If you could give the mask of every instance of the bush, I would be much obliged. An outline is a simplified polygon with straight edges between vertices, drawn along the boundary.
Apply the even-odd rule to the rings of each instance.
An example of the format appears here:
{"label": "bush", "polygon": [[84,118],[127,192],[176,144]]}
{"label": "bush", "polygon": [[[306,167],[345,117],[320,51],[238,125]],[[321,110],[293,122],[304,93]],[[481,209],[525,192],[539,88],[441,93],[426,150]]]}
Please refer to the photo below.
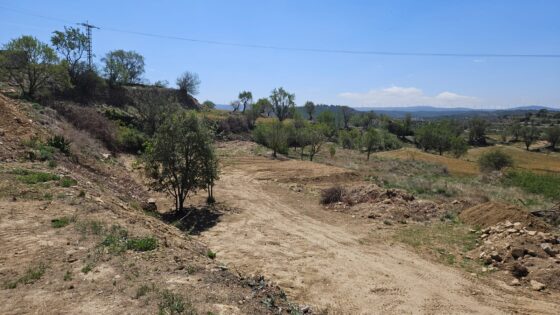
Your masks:
{"label": "bush", "polygon": [[342,199],[343,189],[339,186],[336,186],[329,188],[322,191],[321,196],[321,203],[327,205],[325,204],[329,204],[342,201]]}
{"label": "bush", "polygon": [[234,114],[230,114],[226,119],[219,121],[216,132],[218,134],[222,133],[226,134],[231,133],[243,133],[249,131],[249,125],[245,116],[241,115]]}
{"label": "bush", "polygon": [[65,154],[71,153],[70,152],[70,140],[67,139],[62,136],[57,135],[51,138],[47,141],[47,145],[56,148],[61,152]]}
{"label": "bush", "polygon": [[34,184],[46,182],[60,179],[60,177],[54,174],[47,173],[41,172],[36,172],[28,170],[22,169],[16,169],[11,173],[18,175],[17,179],[24,183],[29,184]]}
{"label": "bush", "polygon": [[157,240],[153,237],[144,237],[142,238],[134,238],[127,240],[127,249],[136,251],[140,252],[149,251],[153,250],[157,248]]}
{"label": "bush", "polygon": [[508,173],[504,181],[508,185],[516,186],[521,188],[525,191],[530,193],[539,194],[552,199],[560,200],[560,175],[552,174],[538,174],[527,171],[513,171]]}
{"label": "bush", "polygon": [[144,143],[146,142],[147,138],[145,134],[141,132],[136,129],[121,126],[118,130],[117,137],[117,141],[119,149],[126,152],[133,153],[138,153],[143,151],[144,147]]}
{"label": "bush", "polygon": [[52,105],[57,111],[61,115],[71,123],[78,129],[83,130],[89,133],[94,137],[99,140],[108,148],[112,150],[116,149],[116,125],[107,118],[92,108],[73,105],[63,104]]}
{"label": "bush", "polygon": [[500,170],[504,168],[513,166],[513,160],[510,156],[503,152],[499,150],[493,150],[488,152],[481,155],[478,160],[478,163],[481,171],[487,171]]}
{"label": "bush", "polygon": [[59,218],[53,219],[51,221],[51,226],[54,228],[61,228],[66,226],[71,223],[71,219],[67,217],[63,217]]}
{"label": "bush", "polygon": [[66,188],[74,186],[77,184],[77,181],[70,177],[64,177],[60,180],[60,184],[61,186]]}

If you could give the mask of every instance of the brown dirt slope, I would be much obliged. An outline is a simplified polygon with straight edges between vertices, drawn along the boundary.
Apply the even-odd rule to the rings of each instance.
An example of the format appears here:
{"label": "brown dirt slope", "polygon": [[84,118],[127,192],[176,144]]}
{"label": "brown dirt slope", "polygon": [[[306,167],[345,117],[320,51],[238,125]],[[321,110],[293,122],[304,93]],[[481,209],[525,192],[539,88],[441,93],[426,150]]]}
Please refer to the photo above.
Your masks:
{"label": "brown dirt slope", "polygon": [[546,224],[533,216],[527,211],[515,206],[499,202],[487,202],[464,210],[460,213],[459,217],[466,223],[475,226],[479,226],[485,228],[499,223],[505,221],[520,222],[529,227],[541,230],[546,230],[547,228]]}

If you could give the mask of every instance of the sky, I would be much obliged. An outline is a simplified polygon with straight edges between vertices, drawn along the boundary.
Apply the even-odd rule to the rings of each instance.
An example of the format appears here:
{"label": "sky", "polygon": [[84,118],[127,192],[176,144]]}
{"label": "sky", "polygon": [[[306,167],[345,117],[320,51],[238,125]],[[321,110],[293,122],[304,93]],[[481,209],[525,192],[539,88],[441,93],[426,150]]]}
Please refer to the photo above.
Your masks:
{"label": "sky", "polygon": [[[138,51],[146,58],[145,78],[151,82],[166,80],[172,85],[183,71],[197,72],[201,81],[199,100],[210,100],[219,104],[226,104],[235,99],[240,91],[251,90],[255,98],[267,97],[274,88],[281,87],[296,95],[296,104],[301,105],[307,101],[363,107],[430,105],[442,107],[470,107],[482,109],[497,109],[527,105],[541,105],[560,108],[560,58],[409,56],[398,56],[259,48],[253,46],[269,46],[300,49],[421,53],[477,54],[560,54],[560,0],[473,0],[391,1],[325,0],[271,0],[129,1],[0,0],[0,45],[22,35],[32,35],[47,43],[53,31],[86,20],[101,28],[93,32],[93,48],[97,63],[110,50],[121,49]],[[201,42],[138,35],[130,32],[147,33],[205,41]],[[206,41],[238,44],[242,46],[211,44]]]}

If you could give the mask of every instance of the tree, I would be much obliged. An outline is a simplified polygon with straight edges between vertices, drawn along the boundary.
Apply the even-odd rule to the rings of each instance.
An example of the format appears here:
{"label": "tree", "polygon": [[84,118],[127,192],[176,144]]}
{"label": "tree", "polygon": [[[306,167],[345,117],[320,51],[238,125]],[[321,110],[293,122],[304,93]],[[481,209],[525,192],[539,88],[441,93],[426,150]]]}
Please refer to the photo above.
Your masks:
{"label": "tree", "polygon": [[195,95],[199,93],[199,87],[201,82],[199,78],[198,74],[187,71],[181,75],[177,78],[176,83],[178,87],[180,92],[184,95]]}
{"label": "tree", "polygon": [[528,151],[532,143],[537,140],[538,136],[538,132],[536,128],[535,127],[531,125],[532,126],[525,126],[521,127],[520,131],[521,139],[522,137],[524,144],[525,142],[526,150]]}
{"label": "tree", "polygon": [[341,106],[341,110],[343,121],[344,129],[348,129],[349,127],[349,122],[352,115],[352,111],[353,111],[350,107],[346,106]]}
{"label": "tree", "polygon": [[207,199],[207,204],[211,204],[215,202],[215,199],[213,194],[213,190],[215,183],[215,181],[219,179],[218,163],[219,163],[216,155],[214,150],[210,150],[207,159],[206,159],[202,169],[204,182],[208,194]]}
{"label": "tree", "polygon": [[211,102],[213,101],[207,100],[202,103],[202,106],[207,109],[214,109],[215,107],[215,103]]}
{"label": "tree", "polygon": [[235,101],[230,102],[230,106],[233,108],[233,112],[235,112],[239,111],[239,109],[241,105],[240,101],[237,100]]}
{"label": "tree", "polygon": [[307,101],[304,105],[305,112],[308,114],[310,122],[311,121],[313,120],[313,115],[315,111],[315,104],[311,101]]}
{"label": "tree", "polygon": [[325,126],[320,124],[315,125],[310,125],[306,128],[307,138],[308,143],[310,148],[309,151],[309,155],[310,161],[313,161],[314,156],[320,151],[323,144],[325,140],[324,130]]}
{"label": "tree", "polygon": [[274,89],[270,97],[270,103],[271,101],[273,111],[279,120],[282,121],[292,116],[295,109],[295,94],[291,94],[286,91],[281,87],[280,88]]}
{"label": "tree", "polygon": [[558,141],[560,141],[560,125],[555,125],[557,126],[549,127],[546,131],[546,138],[549,143],[550,143],[552,150],[555,150],[556,144],[557,146]]}
{"label": "tree", "polygon": [[65,60],[72,83],[76,82],[81,67],[80,62],[86,51],[88,46],[88,38],[79,28],[71,27],[64,27],[64,31],[54,31],[50,41],[58,52]]}
{"label": "tree", "polygon": [[323,125],[325,134],[328,138],[334,138],[336,134],[337,130],[336,118],[333,112],[329,110],[326,110],[322,112],[317,116],[317,122]]}
{"label": "tree", "polygon": [[104,71],[110,86],[118,85],[137,84],[141,82],[144,71],[144,57],[138,53],[134,51],[114,50],[107,53],[105,57],[101,59],[104,64]]}
{"label": "tree", "polygon": [[508,155],[500,150],[496,149],[485,153],[481,155],[478,159],[479,168],[483,171],[487,171],[500,170],[506,167],[509,167],[513,165],[513,159]]}
{"label": "tree", "polygon": [[267,136],[267,146],[273,150],[273,157],[277,158],[277,152],[285,152],[287,145],[287,140],[288,136],[284,126],[280,120],[275,120],[270,126]]}
{"label": "tree", "polygon": [[251,105],[252,105],[253,101],[253,97],[251,92],[249,91],[243,91],[239,93],[238,97],[239,101],[243,107],[242,108],[242,113],[245,113],[246,108]]}
{"label": "tree", "polygon": [[211,139],[207,130],[194,113],[184,111],[176,113],[165,120],[148,146],[145,155],[146,171],[154,181],[152,185],[155,190],[167,192],[175,198],[175,207],[178,212],[183,209],[184,202],[190,193],[195,193],[200,189],[208,189],[208,185],[212,185],[217,176],[217,164],[211,143]]}
{"label": "tree", "polygon": [[363,135],[362,140],[362,144],[367,154],[367,160],[369,161],[370,156],[371,152],[376,151],[379,147],[383,146],[383,138],[382,138],[377,130],[373,128],[369,128]]}
{"label": "tree", "polygon": [[469,143],[476,145],[486,145],[486,138],[485,133],[488,126],[488,122],[481,118],[472,118],[468,123],[469,134],[468,135],[469,139]]}
{"label": "tree", "polygon": [[32,99],[35,98],[38,91],[46,87],[50,87],[54,88],[63,87],[68,84],[68,77],[64,70],[58,63],[58,59],[54,50],[34,37],[30,36],[22,36],[4,45],[4,52],[0,64],[0,68],[7,79],[17,85],[21,90],[23,95]]}
{"label": "tree", "polygon": [[180,108],[180,104],[178,103],[177,99],[160,88],[147,88],[143,89],[134,90],[134,95],[135,105],[138,110],[138,115],[140,118],[140,122],[142,125],[142,131],[149,135],[153,135],[159,127],[164,121],[166,117],[172,114]]}
{"label": "tree", "polygon": [[460,136],[456,136],[451,139],[450,144],[450,150],[454,157],[458,158],[466,154],[468,150],[468,145],[466,141],[461,137]]}
{"label": "tree", "polygon": [[257,106],[262,109],[262,113],[265,113],[267,117],[270,117],[273,112],[272,104],[270,102],[267,98],[260,98],[255,104],[255,106]]}

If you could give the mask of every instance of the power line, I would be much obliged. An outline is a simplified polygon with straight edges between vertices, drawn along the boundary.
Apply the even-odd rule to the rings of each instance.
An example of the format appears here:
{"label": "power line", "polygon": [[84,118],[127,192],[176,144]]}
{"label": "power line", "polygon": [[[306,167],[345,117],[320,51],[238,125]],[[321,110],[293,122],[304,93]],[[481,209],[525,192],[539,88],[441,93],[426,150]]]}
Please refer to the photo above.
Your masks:
{"label": "power line", "polygon": [[[416,52],[363,50],[327,49],[316,48],[294,47],[254,44],[237,43],[220,41],[199,39],[169,35],[151,33],[118,29],[109,27],[98,27],[99,29],[107,31],[129,34],[147,37],[166,39],[223,46],[249,48],[274,50],[307,52],[341,54],[364,55],[391,56],[428,57],[458,57],[481,58],[560,58],[560,54],[528,54],[512,53],[508,54],[500,53],[455,53],[433,52]],[[73,24],[74,22],[62,19],[31,13],[22,10],[9,8],[0,6],[1,8],[22,14],[41,18],[55,21]]]}
{"label": "power line", "polygon": [[88,60],[89,70],[93,70],[93,63],[92,42],[92,29],[98,29],[100,28],[93,25],[92,25],[87,21],[84,23],[77,23],[77,24],[86,28],[88,45],[87,46]]}

